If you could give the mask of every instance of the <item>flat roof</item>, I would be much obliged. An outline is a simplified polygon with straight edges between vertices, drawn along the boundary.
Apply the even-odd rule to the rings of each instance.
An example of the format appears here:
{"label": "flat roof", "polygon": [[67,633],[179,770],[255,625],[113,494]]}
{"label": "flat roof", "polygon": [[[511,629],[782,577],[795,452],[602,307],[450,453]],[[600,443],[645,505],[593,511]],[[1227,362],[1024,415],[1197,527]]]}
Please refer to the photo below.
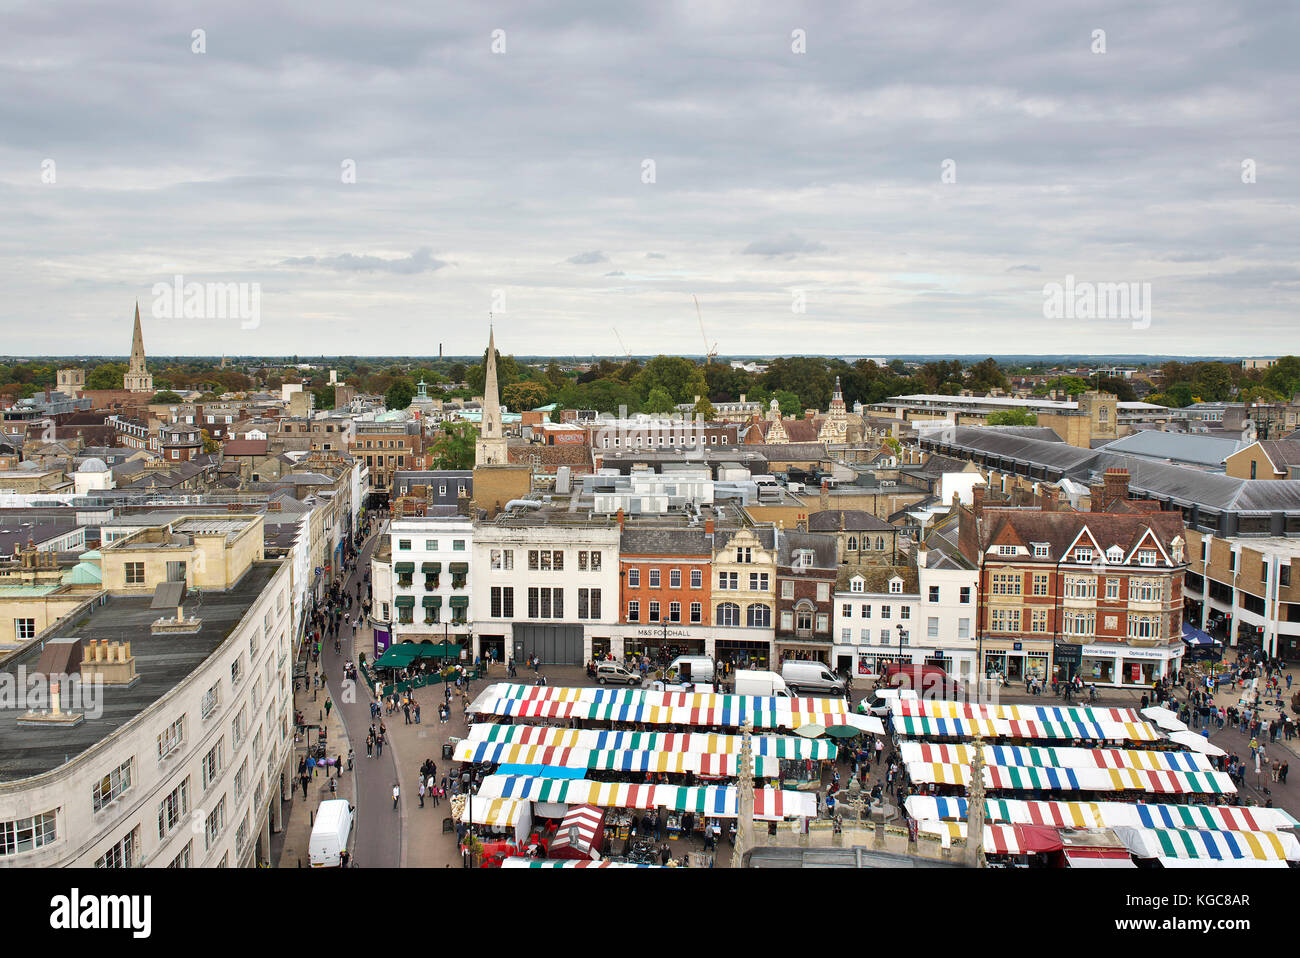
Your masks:
{"label": "flat roof", "polygon": [[[200,606],[191,594],[186,611],[203,619],[199,633],[153,635],[149,627],[161,614],[150,608],[152,597],[114,597],[75,620],[65,619],[46,636],[130,641],[139,679],[131,688],[103,687],[103,713],[98,719],[87,718],[75,728],[18,726],[21,709],[0,710],[0,782],[16,781],[48,772],[92,748],[177,687],[207,660],[229,636],[275,574],[280,562],[254,563],[232,590],[203,592]],[[37,667],[43,646],[38,642],[9,658],[0,672],[16,683],[17,667],[24,666],[29,673]]]}

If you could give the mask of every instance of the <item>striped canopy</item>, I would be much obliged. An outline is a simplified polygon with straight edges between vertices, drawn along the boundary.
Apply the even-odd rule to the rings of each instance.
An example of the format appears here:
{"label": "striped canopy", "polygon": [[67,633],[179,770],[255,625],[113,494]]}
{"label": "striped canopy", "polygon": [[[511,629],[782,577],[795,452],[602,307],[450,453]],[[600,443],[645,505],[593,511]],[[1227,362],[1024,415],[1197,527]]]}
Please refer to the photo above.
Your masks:
{"label": "striped canopy", "polygon": [[[585,780],[565,780],[515,776],[492,775],[484,778],[479,796],[509,798],[540,802],[595,805],[601,807],[648,809],[663,807],[676,811],[691,811],[704,817],[737,818],[737,789],[731,786],[681,786],[596,782]],[[755,790],[755,818],[766,820],[816,816],[816,796],[807,793],[765,788]]]}
{"label": "striped canopy", "polygon": [[918,737],[1006,737],[1033,739],[1077,739],[1107,741],[1158,741],[1162,736],[1156,727],[1142,719],[1134,710],[1106,708],[994,705],[942,700],[910,699],[891,699],[890,708],[895,728],[906,735]]}
{"label": "striped canopy", "polygon": [[460,818],[464,822],[471,822],[470,813],[473,813],[472,824],[502,827],[511,827],[515,825],[526,803],[519,800],[505,797],[490,799],[475,795],[473,803],[467,802]]}
{"label": "striped canopy", "polygon": [[512,857],[501,860],[501,868],[530,868],[534,869],[575,868],[658,868],[658,865],[643,864],[626,862],[598,861],[566,860],[543,860],[518,857]]}
{"label": "striped canopy", "polygon": [[[559,746],[463,741],[458,743],[453,753],[453,760],[460,762],[489,763],[501,765],[542,765],[561,768],[615,770],[619,771],[684,774],[688,772],[714,777],[734,776],[739,774],[739,755],[676,751],[657,751],[646,749],[594,749]],[[779,759],[771,756],[754,755],[754,774],[759,777],[775,777],[780,774]]]}
{"label": "striped canopy", "polygon": [[[1036,766],[1070,768],[1126,768],[1196,772],[1213,770],[1209,760],[1199,753],[1183,751],[1102,749],[998,746],[985,746],[983,750],[984,759],[987,764],[1002,766]],[[904,762],[933,762],[969,764],[973,756],[973,745],[902,742],[901,751]]]}
{"label": "striped canopy", "polygon": [[1283,861],[1300,862],[1300,844],[1294,836],[1285,832],[1227,831],[1170,829],[1117,828],[1116,832],[1133,854],[1143,858],[1190,860],[1205,862]]}
{"label": "striped canopy", "polygon": [[[1235,793],[1235,787],[1226,774],[1214,771],[1196,772],[1152,771],[1143,769],[1089,768],[1063,768],[1039,766],[1003,766],[985,765],[984,772],[986,787],[1000,789],[1047,789],[1097,791],[1137,791],[1178,794],[1209,793]],[[955,763],[909,762],[906,767],[912,782],[968,786],[970,782],[970,766]]]}
{"label": "striped canopy", "polygon": [[[469,735],[462,741],[471,743],[490,742],[530,744],[595,749],[626,749],[656,751],[679,751],[718,754],[740,754],[743,736],[715,733],[673,733],[551,728],[531,725],[476,723],[470,727]],[[838,744],[830,739],[808,739],[797,736],[755,735],[750,738],[754,753],[782,759],[834,760],[837,756]]]}
{"label": "striped canopy", "polygon": [[[984,829],[984,849],[987,854],[1027,854],[1049,852],[1059,850],[1064,846],[1059,835],[1054,829],[1037,826],[998,824],[985,824]],[[918,832],[940,836],[944,847],[949,847],[954,838],[965,839],[968,832],[967,823],[935,820],[918,820]]]}
{"label": "striped canopy", "polygon": [[[1281,808],[1097,802],[1028,801],[1009,799],[990,799],[985,802],[987,820],[996,822],[1049,825],[1058,827],[1099,828],[1129,827],[1208,829],[1222,831],[1272,831],[1296,827],[1300,822]],[[910,796],[905,803],[908,814],[917,819],[965,820],[967,816],[967,799],[927,796]]]}
{"label": "striped canopy", "polygon": [[805,724],[843,725],[850,714],[846,701],[839,698],[783,698],[628,689],[533,686],[499,683],[486,688],[469,708],[472,713],[518,716],[528,718],[577,718],[652,724],[677,724],[701,727],[738,727],[750,720],[756,728],[798,728]]}
{"label": "striped canopy", "polygon": [[[589,859],[599,859],[600,854],[596,846],[597,834],[600,830],[604,819],[604,810],[585,804],[569,809],[559,824],[558,829],[547,854],[555,855],[562,851],[570,855],[579,855]],[[570,838],[571,829],[577,829],[577,840],[576,845]]]}

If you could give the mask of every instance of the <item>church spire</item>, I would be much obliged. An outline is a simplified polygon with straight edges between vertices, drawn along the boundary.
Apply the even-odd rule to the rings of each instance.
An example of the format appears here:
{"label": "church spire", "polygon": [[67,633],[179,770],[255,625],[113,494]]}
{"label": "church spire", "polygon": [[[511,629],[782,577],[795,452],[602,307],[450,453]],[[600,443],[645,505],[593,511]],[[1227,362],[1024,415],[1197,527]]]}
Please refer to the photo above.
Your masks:
{"label": "church spire", "polygon": [[138,301],[135,310],[133,337],[128,369],[124,377],[124,389],[133,392],[153,392],[153,378],[148,372],[144,347]]}
{"label": "church spire", "polygon": [[479,440],[476,445],[476,465],[504,465],[507,460],[506,442],[503,431],[496,365],[496,353],[493,328],[490,324],[489,342],[485,362],[485,381]]}

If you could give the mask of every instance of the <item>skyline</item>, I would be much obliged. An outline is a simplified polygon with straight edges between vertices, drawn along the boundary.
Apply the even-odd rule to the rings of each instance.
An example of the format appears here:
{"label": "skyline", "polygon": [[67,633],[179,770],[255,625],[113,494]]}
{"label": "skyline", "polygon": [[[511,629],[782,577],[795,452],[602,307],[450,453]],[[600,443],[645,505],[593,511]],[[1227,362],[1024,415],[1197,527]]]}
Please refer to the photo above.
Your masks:
{"label": "skyline", "polygon": [[[360,24],[351,5],[319,4],[310,22],[250,4],[179,11],[159,2],[108,12],[80,2],[17,9],[0,41],[0,202],[0,251],[8,295],[0,313],[6,355],[119,355],[138,298],[150,355],[395,355],[480,355],[490,312],[508,354],[622,356],[615,328],[633,355],[701,354],[716,341],[720,355],[917,355],[916,345],[944,344],[946,355],[1076,355],[1269,356],[1293,353],[1300,278],[1296,180],[1298,72],[1286,44],[1300,13],[1281,2],[1241,11],[1203,2],[1129,10],[1118,4],[1045,10],[1025,1],[979,12],[936,1],[906,19],[876,19],[846,3],[799,11],[768,3],[737,10],[676,4],[600,10],[508,4],[433,17],[401,3]],[[156,318],[152,290],[177,276],[204,284],[259,284],[260,321]],[[1149,284],[1150,326],[1126,319],[1045,320],[1045,287],[1082,282]]]}

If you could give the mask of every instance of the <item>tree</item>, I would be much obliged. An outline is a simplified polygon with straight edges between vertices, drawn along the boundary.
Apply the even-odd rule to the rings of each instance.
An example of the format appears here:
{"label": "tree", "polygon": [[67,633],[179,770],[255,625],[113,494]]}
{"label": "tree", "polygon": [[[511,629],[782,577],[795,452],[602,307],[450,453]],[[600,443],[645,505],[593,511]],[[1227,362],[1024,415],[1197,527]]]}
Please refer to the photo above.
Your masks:
{"label": "tree", "polygon": [[1087,382],[1081,378],[1072,376],[1055,377],[1047,383],[1047,391],[1056,390],[1060,393],[1072,396],[1080,395],[1089,389]]}
{"label": "tree", "polygon": [[673,398],[663,386],[656,386],[649,391],[644,406],[644,411],[651,413],[671,413],[674,409],[675,405]]}
{"label": "tree", "polygon": [[327,384],[312,390],[315,401],[316,408],[322,410],[331,410],[335,408],[336,402],[336,386]]}
{"label": "tree", "polygon": [[648,398],[656,388],[662,389],[671,400],[669,406],[677,403],[694,402],[696,396],[707,395],[707,388],[704,372],[695,362],[681,357],[661,355],[649,361],[642,370],[632,378],[632,382],[641,394]]}
{"label": "tree", "polygon": [[974,391],[988,392],[995,388],[1005,389],[1007,385],[1006,377],[998,364],[993,358],[989,357],[971,367],[968,371],[967,386]]}
{"label": "tree", "polygon": [[547,366],[545,372],[545,378],[552,387],[557,388],[565,384],[566,380],[566,376],[555,361],[551,361]]}
{"label": "tree", "polygon": [[512,410],[531,410],[546,403],[548,395],[548,386],[539,382],[525,381],[510,384],[501,390],[501,401]]}
{"label": "tree", "polygon": [[462,363],[459,362],[452,365],[448,373],[448,377],[451,382],[455,384],[459,384],[464,382],[467,374],[467,367]]}
{"label": "tree", "polygon": [[221,447],[220,443],[214,440],[206,429],[202,429],[200,433],[202,440],[204,454],[210,454],[218,452]]}
{"label": "tree", "polygon": [[435,459],[435,469],[462,470],[474,468],[477,432],[471,423],[447,423],[430,449]]}
{"label": "tree", "polygon": [[987,425],[992,426],[1004,425],[1011,426],[1033,426],[1037,424],[1037,419],[1036,415],[1023,408],[1012,408],[991,413],[987,419]]}
{"label": "tree", "polygon": [[181,402],[181,397],[175,392],[168,390],[163,390],[156,393],[150,400],[151,404],[169,404]]}
{"label": "tree", "polygon": [[1137,397],[1133,387],[1130,382],[1121,377],[1103,377],[1099,376],[1096,381],[1096,387],[1099,391],[1115,395],[1119,402],[1129,402],[1136,401]]}
{"label": "tree", "polygon": [[121,363],[105,363],[97,366],[88,373],[86,380],[86,390],[119,390],[123,389],[124,376],[127,370],[126,365]]}
{"label": "tree", "polygon": [[716,412],[712,404],[707,396],[702,396],[698,402],[694,406],[693,413],[702,418],[704,422],[714,421],[716,418]]}
{"label": "tree", "polygon": [[391,384],[384,393],[386,406],[390,410],[404,410],[409,407],[416,391],[414,385],[407,379],[398,379]]}

